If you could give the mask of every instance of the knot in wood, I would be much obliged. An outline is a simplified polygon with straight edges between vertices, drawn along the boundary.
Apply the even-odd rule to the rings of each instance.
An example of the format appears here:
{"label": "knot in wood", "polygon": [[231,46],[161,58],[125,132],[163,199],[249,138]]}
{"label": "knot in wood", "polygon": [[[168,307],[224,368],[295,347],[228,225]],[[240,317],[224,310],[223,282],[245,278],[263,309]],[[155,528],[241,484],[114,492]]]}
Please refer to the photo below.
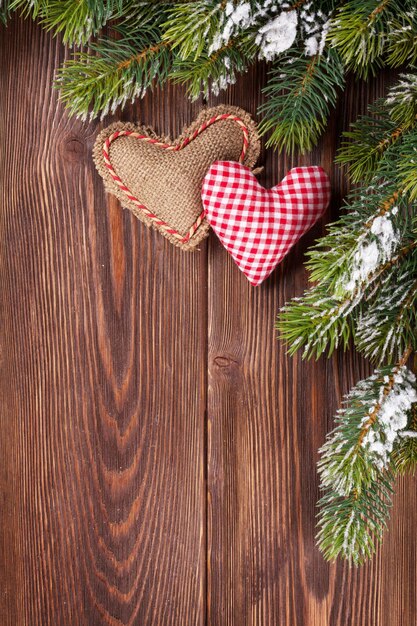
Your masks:
{"label": "knot in wood", "polygon": [[219,355],[213,359],[214,364],[218,367],[221,368],[227,368],[229,367],[238,365],[238,362],[229,356],[225,355]]}
{"label": "knot in wood", "polygon": [[78,138],[72,137],[65,142],[63,149],[64,155],[67,161],[71,163],[77,163],[84,160],[84,156],[86,151],[84,142]]}

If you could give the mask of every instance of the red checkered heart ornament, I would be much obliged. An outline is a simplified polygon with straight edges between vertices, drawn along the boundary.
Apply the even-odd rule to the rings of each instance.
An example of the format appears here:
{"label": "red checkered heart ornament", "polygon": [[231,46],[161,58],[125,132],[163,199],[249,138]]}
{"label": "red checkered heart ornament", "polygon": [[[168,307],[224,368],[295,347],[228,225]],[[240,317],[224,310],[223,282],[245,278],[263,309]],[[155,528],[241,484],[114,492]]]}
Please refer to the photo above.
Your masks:
{"label": "red checkered heart ornament", "polygon": [[208,221],[225,247],[230,253],[240,269],[254,286],[261,284],[306,231],[317,221],[327,208],[330,198],[330,181],[324,170],[318,166],[298,167],[291,169],[281,183],[269,190],[261,187],[251,170],[239,163],[228,161],[218,161],[211,166],[203,182],[202,199]]}

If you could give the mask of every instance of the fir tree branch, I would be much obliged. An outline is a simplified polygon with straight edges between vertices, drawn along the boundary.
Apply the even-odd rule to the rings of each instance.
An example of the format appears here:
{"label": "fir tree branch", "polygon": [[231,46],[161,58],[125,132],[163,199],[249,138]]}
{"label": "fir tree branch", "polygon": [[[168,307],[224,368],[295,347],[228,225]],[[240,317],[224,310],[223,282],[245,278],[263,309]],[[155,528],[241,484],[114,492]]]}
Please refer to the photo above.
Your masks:
{"label": "fir tree branch", "polygon": [[393,279],[385,282],[379,290],[377,297],[358,319],[356,336],[355,340],[358,348],[367,357],[377,364],[394,362],[409,345],[413,351],[417,350],[417,342],[415,332],[417,321],[416,309],[417,301],[417,282],[415,278],[417,267],[417,256],[413,257],[408,264],[401,264],[400,271],[395,271]]}
{"label": "fir tree branch", "polygon": [[398,16],[392,20],[390,24],[387,57],[388,64],[394,67],[398,67],[407,64],[410,66],[414,66],[417,60],[417,12],[414,6],[412,10],[400,12]]}
{"label": "fir tree branch", "polygon": [[163,38],[173,49],[178,48],[178,55],[180,59],[185,60],[197,61],[204,52],[207,56],[209,45],[219,28],[221,20],[224,14],[226,2],[212,1],[207,2],[200,0],[199,1],[175,6],[169,14],[167,21],[164,25],[164,31]]}
{"label": "fir tree branch", "polygon": [[[112,50],[112,42],[108,41],[107,55],[100,47],[100,56],[94,56],[87,53],[76,54],[73,59],[66,62],[61,70],[57,72],[57,86],[60,90],[60,97],[71,115],[75,114],[85,120],[89,113],[93,117],[99,115],[103,117],[109,112],[114,113],[118,106],[123,106],[129,100],[133,102],[136,98],[144,95],[147,89],[156,83],[163,84],[168,76],[171,60],[170,53],[163,44],[154,44],[144,48],[138,54],[134,48],[126,47],[123,51],[118,43]],[[80,84],[80,76],[84,78]],[[95,46],[91,48],[96,51]]]}
{"label": "fir tree branch", "polygon": [[225,89],[236,81],[237,75],[244,72],[253,59],[253,55],[249,49],[230,42],[210,55],[202,54],[194,61],[184,61],[180,59],[175,60],[170,76],[174,82],[187,85],[187,92],[193,101],[201,95],[208,97],[212,93],[217,96],[219,91]]}
{"label": "fir tree branch", "polygon": [[41,15],[44,10],[47,3],[46,0],[11,0],[9,3],[9,7],[11,11],[19,11],[23,17],[31,17],[35,18]]}
{"label": "fir tree branch", "polygon": [[[323,487],[332,489],[343,495],[349,495],[353,490],[357,495],[377,477],[378,469],[386,469],[388,462],[387,450],[378,445],[372,445],[376,442],[375,436],[371,436],[371,430],[376,431],[382,427],[386,430],[394,427],[391,419],[397,410],[402,416],[403,407],[391,407],[388,401],[389,397],[394,398],[400,391],[406,393],[407,400],[405,404],[408,411],[417,398],[414,375],[405,366],[412,352],[411,347],[407,348],[396,365],[378,370],[369,378],[359,382],[344,399],[344,408],[339,411],[336,419],[337,425],[321,449],[321,459],[318,464]],[[390,413],[382,418],[388,423],[376,424],[381,418],[381,411],[388,408]],[[407,420],[402,419],[402,428],[406,428]],[[390,453],[393,440],[387,443]]]}
{"label": "fir tree branch", "polygon": [[335,349],[341,347],[344,351],[348,347],[350,339],[354,331],[354,323],[352,301],[347,299],[341,304],[323,285],[316,285],[305,292],[301,298],[294,298],[282,308],[279,314],[276,326],[281,340],[285,342],[288,348],[288,354],[292,355],[302,348],[302,357],[308,359],[312,357],[319,358],[325,351],[330,358]]}
{"label": "fir tree branch", "polygon": [[86,44],[92,36],[96,35],[107,23],[110,19],[114,19],[122,11],[122,0],[110,0],[97,2],[90,0],[69,0],[53,1],[49,0],[42,14],[41,21],[45,26],[47,30],[52,30],[55,34],[62,33],[62,38],[64,43],[80,45]]}
{"label": "fir tree branch", "polygon": [[405,366],[412,350],[408,347],[399,362],[394,366],[379,370],[372,376],[356,385],[345,399],[343,408],[336,418],[337,425],[322,448],[319,468],[324,494],[320,502],[318,541],[326,559],[333,560],[340,555],[356,564],[371,556],[375,549],[375,540],[381,540],[391,504],[392,485],[395,475],[395,467],[390,459],[394,448],[408,422],[408,414],[417,401],[416,378]]}
{"label": "fir tree branch", "polygon": [[417,467],[417,405],[414,404],[410,412],[410,418],[406,430],[399,433],[400,436],[397,438],[391,458],[396,472],[401,475],[408,473],[415,474]]}
{"label": "fir tree branch", "polygon": [[401,152],[396,161],[398,176],[405,193],[408,193],[411,201],[414,202],[417,200],[417,131],[414,129],[405,136],[401,146]]}
{"label": "fir tree branch", "polygon": [[335,106],[338,89],[344,85],[344,72],[337,53],[329,49],[323,56],[318,54],[309,58],[295,49],[279,62],[269,75],[268,83],[263,92],[267,97],[266,103],[260,107],[259,113],[264,116],[259,126],[260,134],[271,133],[266,145],[292,152],[297,148],[304,152],[311,149],[317,142],[326,125],[330,109]]}
{"label": "fir tree branch", "polygon": [[6,25],[10,15],[11,11],[11,6],[12,0],[0,0],[0,23],[3,23],[3,25]]}
{"label": "fir tree branch", "polygon": [[347,198],[346,205],[347,212],[340,217],[338,221],[328,226],[328,234],[320,239],[307,253],[308,259],[306,266],[310,273],[311,281],[325,281],[330,291],[335,293],[339,300],[345,294],[338,289],[341,276],[345,274],[351,266],[351,259],[360,241],[368,237],[375,221],[392,211],[398,201],[400,201],[405,211],[408,205],[403,199],[395,183],[388,186],[377,179],[370,184],[352,191]]}
{"label": "fir tree branch", "polygon": [[335,561],[339,556],[356,565],[360,565],[367,559],[371,558],[376,549],[376,542],[381,542],[386,527],[392,500],[394,476],[393,472],[379,472],[376,476],[368,489],[363,489],[359,495],[354,491],[347,496],[340,496],[337,492],[328,490],[318,503],[320,509],[317,538],[318,546],[326,560]]}
{"label": "fir tree branch", "polygon": [[[397,255],[380,266],[361,283],[356,286],[343,300],[336,298],[331,292],[325,282],[315,286],[305,292],[302,298],[295,298],[282,308],[279,315],[276,327],[279,331],[280,337],[288,346],[288,353],[292,355],[301,348],[303,358],[319,357],[326,351],[329,358],[339,346],[344,350],[348,347],[350,338],[356,334],[357,319],[361,314],[361,305],[369,293],[373,296],[383,285],[388,283],[393,277],[391,271],[410,251],[417,249],[417,242],[413,242],[399,250]],[[383,352],[392,361],[397,353],[397,345],[393,345],[389,353]],[[371,353],[375,358],[379,355]],[[380,340],[385,345],[382,336]]]}
{"label": "fir tree branch", "polygon": [[412,128],[416,125],[417,111],[417,74],[413,73],[401,74],[397,83],[391,87],[385,100],[385,104],[390,113],[391,118],[399,125],[404,126],[407,130]]}
{"label": "fir tree branch", "polygon": [[380,397],[364,422],[361,426],[358,439],[357,446],[358,447],[362,446],[364,439],[377,420],[383,404],[388,395],[392,392],[395,384],[395,376],[406,364],[412,352],[412,346],[407,346],[397,364],[394,370],[387,375],[384,376],[384,384],[382,388],[382,395],[380,392]]}
{"label": "fir tree branch", "polygon": [[[172,54],[166,43],[161,41],[161,26],[166,17],[166,7],[154,5],[151,12],[148,7],[141,17],[140,11],[126,21],[114,28],[118,33],[120,38],[116,40],[111,37],[105,37],[90,46],[91,52],[83,52],[75,53],[73,58],[66,61],[62,69],[57,72],[56,84],[60,91],[60,98],[65,104],[71,114],[75,114],[84,119],[88,116],[105,115],[110,111],[114,112],[117,107],[144,95],[147,89],[151,88],[156,84],[163,84],[167,79],[172,63]],[[140,30],[137,26],[139,20],[141,24]]]}
{"label": "fir tree branch", "polygon": [[[402,74],[398,83],[390,89],[386,98],[378,100],[375,104],[369,107],[369,114],[359,117],[357,121],[351,124],[351,129],[343,134],[344,139],[335,162],[347,165],[350,176],[353,182],[362,181],[366,182],[376,175],[385,159],[392,158],[391,152],[404,173],[404,187],[406,191],[412,192],[415,173],[415,155],[413,151],[415,142],[415,134],[409,135],[410,131],[415,129],[417,122],[417,74]],[[410,173],[407,177],[407,171],[411,163]]]}
{"label": "fir tree branch", "polygon": [[[92,43],[91,51],[77,54],[65,64],[58,77],[64,99],[71,111],[86,117],[90,102],[93,113],[102,115],[133,98],[140,96],[155,83],[163,83],[169,73],[177,81],[187,83],[192,98],[225,88],[257,58],[276,61],[266,87],[267,101],[260,110],[263,117],[260,131],[271,133],[267,145],[279,148],[310,150],[317,142],[325,127],[329,111],[335,104],[338,90],[343,88],[345,70],[351,68],[361,75],[369,68],[387,62],[395,65],[404,60],[411,63],[417,55],[414,44],[417,31],[415,8],[410,0],[401,3],[396,0],[351,0],[343,4],[330,0],[319,0],[315,3],[260,0],[217,0],[190,2],[137,2],[127,0],[3,0],[0,18],[5,20],[11,8],[40,19],[44,27],[62,35],[67,44],[91,43],[92,38],[99,37],[103,26],[109,25],[108,35]],[[366,172],[373,171],[386,148],[398,141],[408,128],[396,118],[407,114],[415,120],[416,111],[410,113],[406,90],[391,97],[404,96],[401,108],[387,104],[394,125],[369,130],[369,144],[358,147],[342,148],[351,151],[353,177],[357,180]],[[329,40],[337,47],[325,46],[329,20],[336,8],[338,13],[331,19],[331,34]],[[357,147],[358,131],[357,127],[349,136]],[[158,32],[157,37],[148,37],[152,24]],[[157,12],[164,14],[162,22]],[[292,45],[291,51],[281,56]]]}
{"label": "fir tree branch", "polygon": [[[393,184],[387,186],[375,181],[375,185],[354,191],[349,198],[349,211],[330,227],[328,235],[322,238],[310,252],[307,267],[311,273],[310,279],[318,282],[300,298],[295,298],[281,309],[277,323],[281,338],[287,343],[290,355],[302,348],[304,358],[318,357],[326,351],[329,356],[338,347],[346,348],[360,318],[373,303],[377,303],[379,295],[386,285],[393,284],[394,275],[400,268],[409,275],[417,260],[415,252],[417,245],[411,223],[407,229],[402,228],[404,216],[409,210],[408,197],[400,194]],[[397,353],[394,349],[390,355],[391,360]],[[383,336],[378,339],[383,343]]]}
{"label": "fir tree branch", "polygon": [[404,4],[410,4],[409,2],[401,3],[390,0],[352,0],[342,5],[338,10],[330,28],[329,36],[332,44],[338,51],[347,69],[354,70],[358,76],[366,78],[369,72],[375,73],[376,69],[383,65],[383,57],[386,50],[386,43],[389,35],[391,23],[398,13],[405,9]]}
{"label": "fir tree branch", "polygon": [[33,3],[26,0],[13,0],[12,9],[21,9],[26,16],[30,14],[34,17],[39,17],[46,30],[53,30],[55,34],[62,33],[64,43],[80,45],[87,43],[90,38],[98,33],[109,20],[117,18],[122,14],[125,3],[121,0],[37,0]]}
{"label": "fir tree branch", "polygon": [[379,164],[386,150],[401,138],[407,127],[400,126],[390,117],[384,99],[369,107],[369,115],[360,116],[356,121],[350,125],[350,130],[343,133],[343,140],[336,158],[336,162],[347,166],[349,176],[353,183],[364,182],[370,182],[378,170]]}

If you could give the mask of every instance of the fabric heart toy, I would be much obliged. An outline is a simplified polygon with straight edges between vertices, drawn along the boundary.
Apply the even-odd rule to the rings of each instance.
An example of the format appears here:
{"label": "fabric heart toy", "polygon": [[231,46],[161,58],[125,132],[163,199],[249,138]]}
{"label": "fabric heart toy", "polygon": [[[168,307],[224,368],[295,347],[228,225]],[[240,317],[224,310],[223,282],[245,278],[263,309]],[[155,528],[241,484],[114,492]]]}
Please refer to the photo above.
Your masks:
{"label": "fabric heart toy", "polygon": [[217,161],[209,169],[204,179],[202,189],[202,197],[207,219],[223,244],[252,285],[258,286],[268,277],[277,265],[307,230],[317,221],[327,208],[330,198],[330,181],[324,170],[318,166],[298,167],[291,169],[281,183],[269,190],[261,187],[251,170],[239,163],[228,161]]}
{"label": "fabric heart toy", "polygon": [[157,230],[172,243],[183,250],[194,250],[208,234],[210,228],[203,209],[201,197],[201,184],[208,169],[214,161],[238,161],[248,167],[254,166],[259,155],[260,143],[256,126],[249,114],[237,107],[220,105],[216,107],[202,110],[195,121],[175,140],[165,137],[159,137],[152,129],[127,123],[117,122],[102,130],[96,140],[93,153],[97,169],[104,181],[106,189],[113,194],[145,224]]}

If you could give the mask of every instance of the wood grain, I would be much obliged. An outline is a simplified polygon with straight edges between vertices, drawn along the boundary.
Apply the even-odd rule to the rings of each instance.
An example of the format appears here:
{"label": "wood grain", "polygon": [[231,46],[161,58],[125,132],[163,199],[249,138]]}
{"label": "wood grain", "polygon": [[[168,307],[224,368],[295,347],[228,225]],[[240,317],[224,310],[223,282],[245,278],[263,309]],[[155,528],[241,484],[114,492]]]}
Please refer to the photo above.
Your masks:
{"label": "wood grain", "polygon": [[[276,184],[294,163],[321,163],[332,175],[334,203],[323,221],[309,233],[261,288],[252,288],[212,235],[197,254],[185,254],[142,225],[105,192],[92,164],[91,149],[100,124],[82,124],[66,116],[51,85],[54,71],[64,57],[62,45],[29,21],[15,21],[1,34],[0,61],[2,158],[0,164],[1,199],[1,416],[0,459],[1,516],[0,615],[4,626],[130,625],[145,626],[413,626],[417,607],[416,543],[417,500],[412,477],[399,482],[389,533],[375,560],[361,569],[325,564],[314,543],[316,504],[319,493],[316,469],[317,454],[343,393],[370,368],[352,352],[311,363],[289,358],[275,337],[274,324],[278,308],[308,284],[302,262],[305,251],[336,213],[348,186],[332,162],[340,133],[373,98],[382,94],[391,77],[381,77],[367,84],[352,82],[318,148],[311,156],[291,159],[263,150],[263,184]],[[121,114],[121,118],[153,125],[158,132],[176,134],[194,118],[202,103],[190,104],[179,87],[154,92]],[[211,103],[229,102],[256,113],[266,69],[260,65],[239,81],[231,91]]]}
{"label": "wood grain", "polygon": [[[209,625],[306,626],[386,626],[393,624],[407,626],[415,621],[414,593],[408,594],[409,586],[415,591],[417,582],[414,557],[415,542],[411,541],[413,555],[405,555],[404,548],[416,519],[415,485],[410,477],[399,485],[399,499],[403,496],[401,523],[399,507],[395,508],[386,543],[373,562],[358,570],[342,564],[330,566],[324,562],[315,545],[315,519],[319,488],[316,470],[317,451],[332,426],[332,419],[342,396],[357,380],[370,372],[369,367],[353,353],[308,363],[286,356],[284,345],[271,340],[277,311],[291,297],[301,294],[307,283],[302,261],[309,244],[323,231],[324,224],[335,216],[347,186],[333,161],[340,131],[366,109],[366,104],[382,94],[391,77],[387,75],[367,85],[352,81],[319,146],[310,157],[295,157],[291,160],[269,153],[264,155],[262,181],[266,187],[276,185],[293,164],[320,164],[332,175],[333,203],[324,219],[301,241],[260,289],[253,289],[242,275],[238,275],[232,261],[214,238],[209,240],[208,457],[208,621]],[[255,112],[260,101],[258,85],[265,80],[259,70],[245,80],[245,90],[239,84],[223,97]]]}
{"label": "wood grain", "polygon": [[[205,548],[204,427],[206,375],[205,365],[207,290],[205,254],[180,254],[166,241],[146,229],[127,211],[122,211],[116,201],[106,197],[90,155],[97,129],[66,118],[51,87],[54,69],[64,56],[61,46],[31,23],[13,23],[2,37],[3,144],[7,155],[2,164],[4,214],[2,228],[5,245],[2,269],[4,302],[3,353],[3,494],[6,502],[2,597],[7,624],[111,624],[201,624],[204,618]],[[177,133],[185,122],[193,121],[193,108],[177,113],[185,94],[170,90],[141,101],[140,118],[162,130]],[[126,114],[137,116],[139,109]]]}

